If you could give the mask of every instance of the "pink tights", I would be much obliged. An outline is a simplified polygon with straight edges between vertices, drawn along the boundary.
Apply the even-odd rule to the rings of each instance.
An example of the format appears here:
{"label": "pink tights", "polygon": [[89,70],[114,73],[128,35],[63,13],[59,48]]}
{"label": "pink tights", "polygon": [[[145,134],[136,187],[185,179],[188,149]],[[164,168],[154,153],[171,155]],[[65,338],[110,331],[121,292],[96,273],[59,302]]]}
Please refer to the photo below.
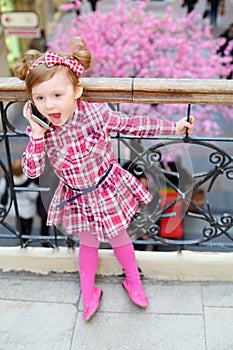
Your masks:
{"label": "pink tights", "polygon": [[[93,293],[95,286],[95,278],[96,272],[98,265],[98,254],[99,242],[89,233],[85,232],[85,237],[84,233],[80,234],[79,263],[80,279],[83,301],[85,308],[89,304],[92,299]],[[113,249],[115,255],[117,259],[123,268],[125,272],[127,280],[131,283],[133,289],[143,295],[144,293],[138,270],[134,249],[133,245],[130,239],[126,230],[124,230],[116,237],[108,240]],[[90,240],[88,243],[88,235],[91,235]],[[91,241],[92,245],[88,245]]]}

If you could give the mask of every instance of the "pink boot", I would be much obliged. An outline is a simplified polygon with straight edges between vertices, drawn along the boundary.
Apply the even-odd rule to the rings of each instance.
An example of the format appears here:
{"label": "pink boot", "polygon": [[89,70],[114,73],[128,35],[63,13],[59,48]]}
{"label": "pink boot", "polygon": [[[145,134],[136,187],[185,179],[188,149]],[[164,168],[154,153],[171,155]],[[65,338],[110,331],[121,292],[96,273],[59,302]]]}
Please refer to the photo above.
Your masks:
{"label": "pink boot", "polygon": [[94,315],[98,309],[99,307],[101,298],[103,293],[101,289],[95,288],[91,302],[87,305],[86,306],[82,315],[82,319],[85,321],[89,321]]}
{"label": "pink boot", "polygon": [[122,284],[125,289],[128,293],[129,297],[132,302],[138,306],[145,308],[149,306],[149,302],[146,296],[141,282],[134,251],[133,245],[130,241],[130,243],[120,246],[113,248],[115,255],[120,263],[124,269],[126,275],[126,279]]}
{"label": "pink boot", "polygon": [[132,288],[131,284],[125,279],[122,283],[123,288],[128,292],[129,297],[132,302],[138,306],[143,308],[147,308],[149,306],[149,302],[148,299],[144,293],[137,292],[136,290]]}
{"label": "pink boot", "polygon": [[79,263],[80,279],[84,309],[83,316],[83,320],[88,321],[94,315],[98,308],[102,294],[102,290],[95,288],[95,276],[98,265],[98,248],[86,246],[81,243],[79,250]]}

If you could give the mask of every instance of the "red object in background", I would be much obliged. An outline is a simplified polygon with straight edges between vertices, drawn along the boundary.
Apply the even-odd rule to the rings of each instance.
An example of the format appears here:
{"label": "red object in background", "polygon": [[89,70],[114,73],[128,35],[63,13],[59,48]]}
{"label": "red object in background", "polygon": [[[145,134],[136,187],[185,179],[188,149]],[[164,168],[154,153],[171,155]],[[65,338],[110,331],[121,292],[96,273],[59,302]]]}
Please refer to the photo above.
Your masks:
{"label": "red object in background", "polygon": [[[163,214],[172,213],[172,212],[176,214],[175,216],[172,216],[168,218],[161,219],[160,222],[160,237],[164,238],[173,239],[182,239],[183,237],[183,232],[182,211],[182,201],[179,201],[174,205],[163,213]],[[164,189],[160,190],[161,206],[163,208],[169,204],[177,198],[178,196],[177,191],[176,193],[173,189]]]}

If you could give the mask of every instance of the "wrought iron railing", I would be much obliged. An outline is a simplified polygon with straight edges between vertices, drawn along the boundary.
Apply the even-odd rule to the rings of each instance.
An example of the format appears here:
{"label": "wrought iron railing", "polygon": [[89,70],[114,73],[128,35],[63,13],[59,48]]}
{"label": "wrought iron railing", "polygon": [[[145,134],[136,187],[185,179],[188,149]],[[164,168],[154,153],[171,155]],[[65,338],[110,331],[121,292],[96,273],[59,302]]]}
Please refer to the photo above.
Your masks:
{"label": "wrought iron railing", "polygon": [[[142,181],[146,181],[145,185],[153,195],[153,200],[149,205],[140,208],[130,224],[128,231],[137,249],[147,250],[170,249],[180,250],[185,249],[224,250],[231,251],[233,247],[233,222],[232,207],[233,193],[232,189],[233,169],[233,137],[192,137],[187,134],[183,137],[169,136],[159,136],[147,138],[132,137],[124,135],[112,135],[112,140],[115,147],[117,157],[120,163]],[[22,117],[12,118],[17,114],[14,110],[16,104],[24,102],[27,98],[24,85],[15,78],[1,78],[0,83],[0,101],[2,128],[0,135],[0,167],[5,177],[8,189],[8,200],[0,205],[0,246],[2,241],[9,243],[12,239],[23,247],[35,244],[55,247],[64,244],[71,248],[78,243],[74,237],[67,240],[63,227],[54,227],[52,232],[45,236],[38,234],[25,235],[21,228],[19,217],[19,210],[17,200],[17,191],[39,191],[42,197],[51,189],[51,179],[46,183],[39,181],[39,187],[27,188],[18,187],[14,185],[12,172],[12,160],[15,155],[21,156],[20,152],[27,143],[27,137],[25,133],[25,121]],[[187,118],[189,117],[191,104],[218,104],[229,105],[233,104],[233,82],[218,80],[146,79],[99,79],[83,78],[85,99],[95,102],[105,101],[111,104],[111,108],[119,108],[120,104],[126,102],[134,103],[165,104],[177,103],[187,105]],[[9,212],[14,206],[15,215],[14,220],[9,220]]]}

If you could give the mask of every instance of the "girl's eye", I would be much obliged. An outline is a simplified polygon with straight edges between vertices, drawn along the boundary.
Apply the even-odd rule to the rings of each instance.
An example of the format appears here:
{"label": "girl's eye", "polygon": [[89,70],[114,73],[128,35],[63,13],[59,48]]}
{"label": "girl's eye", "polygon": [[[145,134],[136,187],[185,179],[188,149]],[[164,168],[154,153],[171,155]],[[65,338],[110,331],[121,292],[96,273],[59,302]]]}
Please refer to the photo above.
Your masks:
{"label": "girl's eye", "polygon": [[43,97],[41,96],[39,96],[34,99],[38,101],[44,100],[43,99]]}
{"label": "girl's eye", "polygon": [[60,97],[62,95],[58,94],[55,94],[55,97]]}

